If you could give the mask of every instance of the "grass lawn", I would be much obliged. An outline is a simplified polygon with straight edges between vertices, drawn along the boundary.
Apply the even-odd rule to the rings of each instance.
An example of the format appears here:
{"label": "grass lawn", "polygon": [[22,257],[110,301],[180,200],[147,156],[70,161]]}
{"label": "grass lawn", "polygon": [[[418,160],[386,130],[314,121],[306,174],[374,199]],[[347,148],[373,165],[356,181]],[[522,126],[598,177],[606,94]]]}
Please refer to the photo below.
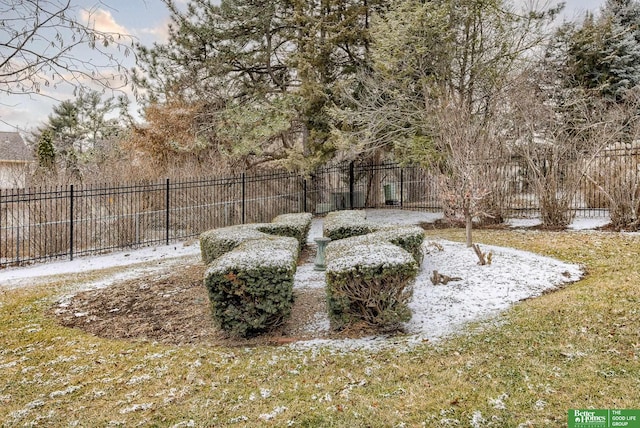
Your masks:
{"label": "grass lawn", "polygon": [[[4,426],[260,426],[355,427],[364,426],[491,427],[565,427],[569,408],[640,409],[640,236],[623,234],[516,231],[474,231],[476,242],[515,247],[587,266],[588,277],[561,290],[519,304],[492,321],[470,326],[464,334],[434,343],[376,351],[341,352],[330,348],[296,349],[290,347],[218,348],[199,346],[172,346],[143,342],[106,340],[60,326],[45,313],[72,278],[32,288],[0,291],[0,423]],[[462,230],[427,231],[429,236],[463,241]]]}

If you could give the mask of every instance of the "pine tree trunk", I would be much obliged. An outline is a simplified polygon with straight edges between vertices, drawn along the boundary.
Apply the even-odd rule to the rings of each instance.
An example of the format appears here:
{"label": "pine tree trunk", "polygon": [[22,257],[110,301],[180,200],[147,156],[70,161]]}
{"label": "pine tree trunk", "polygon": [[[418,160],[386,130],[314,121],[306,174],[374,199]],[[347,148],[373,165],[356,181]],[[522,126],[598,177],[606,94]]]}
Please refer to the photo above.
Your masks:
{"label": "pine tree trunk", "polygon": [[306,123],[303,123],[302,136],[303,156],[304,158],[308,158],[312,155],[312,150],[310,146],[310,133],[308,127]]}

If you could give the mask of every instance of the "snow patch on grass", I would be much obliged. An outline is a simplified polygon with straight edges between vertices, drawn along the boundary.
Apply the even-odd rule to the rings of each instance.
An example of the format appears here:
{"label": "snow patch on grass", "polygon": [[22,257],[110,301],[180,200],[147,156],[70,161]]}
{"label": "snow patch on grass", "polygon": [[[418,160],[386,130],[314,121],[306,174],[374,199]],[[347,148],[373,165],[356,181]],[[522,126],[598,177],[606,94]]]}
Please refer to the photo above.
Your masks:
{"label": "snow patch on grass", "polygon": [[275,418],[282,413],[287,410],[287,407],[283,406],[277,406],[272,412],[264,414],[260,414],[259,419],[267,421],[271,420]]}
{"label": "snow patch on grass", "polygon": [[[321,339],[295,343],[289,346],[300,348],[312,348],[318,346],[330,346],[346,352],[358,349],[373,349],[406,344],[418,344],[427,340],[434,341],[463,330],[465,325],[471,322],[489,318],[508,308],[515,303],[557,289],[565,284],[579,280],[584,275],[580,266],[566,263],[554,259],[515,249],[480,244],[482,251],[493,253],[492,265],[480,266],[474,251],[463,244],[444,240],[424,242],[423,247],[425,259],[416,279],[413,298],[409,305],[413,314],[412,319],[404,325],[408,336],[402,337],[393,336],[389,337],[381,336],[360,339],[332,340]],[[460,281],[450,282],[446,285],[433,285],[430,279],[433,269],[445,275],[462,277]],[[317,324],[318,331],[329,331],[328,321]]]}
{"label": "snow patch on grass", "polygon": [[144,403],[140,404],[135,404],[131,406],[124,408],[119,411],[120,414],[125,414],[140,411],[148,410],[152,408],[153,407],[153,403]]}
{"label": "snow patch on grass", "polygon": [[480,411],[476,410],[477,411],[474,411],[471,418],[470,423],[473,428],[481,428],[485,427],[487,422]]}
{"label": "snow patch on grass", "polygon": [[54,398],[67,395],[72,393],[82,388],[80,387],[82,386],[73,385],[75,386],[70,386],[64,390],[60,390],[54,391],[49,394],[49,397],[53,399]]}
{"label": "snow patch on grass", "polygon": [[506,410],[506,407],[505,400],[510,396],[506,393],[502,393],[499,397],[495,398],[490,398],[489,401],[489,405],[491,405],[494,409],[499,410]]}

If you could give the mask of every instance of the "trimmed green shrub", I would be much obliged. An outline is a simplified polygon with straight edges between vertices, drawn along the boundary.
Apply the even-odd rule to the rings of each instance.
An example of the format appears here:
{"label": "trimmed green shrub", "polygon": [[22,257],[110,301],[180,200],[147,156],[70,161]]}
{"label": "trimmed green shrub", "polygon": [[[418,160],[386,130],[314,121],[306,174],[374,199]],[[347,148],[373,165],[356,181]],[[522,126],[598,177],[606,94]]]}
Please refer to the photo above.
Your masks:
{"label": "trimmed green shrub", "polygon": [[347,210],[343,211],[337,211],[331,212],[325,217],[323,225],[323,235],[332,240],[337,240],[367,234],[373,232],[376,228],[366,221],[366,214],[364,211]]}
{"label": "trimmed green shrub", "polygon": [[262,232],[274,235],[297,238],[300,250],[305,245],[311,225],[313,215],[309,213],[293,213],[291,214],[285,214],[275,217],[271,223],[267,224],[261,224],[257,225],[256,229]]}
{"label": "trimmed green shrub", "polygon": [[272,235],[296,238],[299,243],[300,250],[306,242],[308,233],[311,226],[312,216],[310,213],[294,213],[292,214],[285,214],[275,217],[272,223],[258,223],[232,226],[206,231],[200,235],[200,241],[201,255],[205,264],[209,264],[214,260],[224,254],[232,250],[242,243],[248,240],[263,239],[268,236]]}
{"label": "trimmed green shrub", "polygon": [[338,251],[339,252],[359,244],[372,244],[380,242],[388,242],[398,246],[411,254],[418,265],[421,265],[423,258],[422,246],[424,239],[424,230],[416,226],[394,226],[378,230],[374,232],[364,235],[356,236],[331,242],[327,251],[332,252]]}
{"label": "trimmed green shrub", "polygon": [[383,330],[397,329],[402,322],[408,321],[412,316],[408,305],[413,292],[413,285],[418,269],[417,263],[410,253],[395,245],[387,242],[367,242],[371,237],[358,237],[328,244],[326,253],[327,263],[326,275],[329,316],[335,329],[341,329],[348,325],[363,323],[368,326]]}
{"label": "trimmed green shrub", "polygon": [[387,241],[402,248],[411,254],[417,263],[421,265],[424,257],[422,249],[422,245],[424,241],[424,230],[417,226],[394,226],[381,229],[371,234],[375,238]]}
{"label": "trimmed green shrub", "polygon": [[367,235],[362,235],[336,240],[329,242],[326,248],[326,260],[328,261],[333,258],[338,257],[346,251],[355,246],[369,244],[374,244],[378,243],[383,242],[378,238],[373,237],[372,234],[365,234]]}
{"label": "trimmed green shrub", "polygon": [[225,253],[212,262],[205,274],[205,283],[212,305],[213,318],[217,325],[231,336],[242,337],[252,336],[269,330],[281,324],[290,316],[293,299],[293,285],[299,246],[297,239],[285,237],[270,237],[247,241],[236,247],[233,251]]}
{"label": "trimmed green shrub", "polygon": [[205,232],[200,235],[200,247],[202,259],[206,265],[224,254],[230,252],[244,242],[250,240],[263,239],[271,236],[257,230],[258,224],[252,224],[250,225],[240,225],[210,230]]}

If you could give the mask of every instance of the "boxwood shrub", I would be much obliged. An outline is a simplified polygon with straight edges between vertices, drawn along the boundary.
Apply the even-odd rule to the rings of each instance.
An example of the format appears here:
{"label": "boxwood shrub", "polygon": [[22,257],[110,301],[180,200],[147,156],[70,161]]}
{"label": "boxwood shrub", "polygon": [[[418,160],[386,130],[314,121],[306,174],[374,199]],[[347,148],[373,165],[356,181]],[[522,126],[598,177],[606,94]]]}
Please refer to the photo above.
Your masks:
{"label": "boxwood shrub", "polygon": [[293,299],[293,285],[299,244],[296,239],[285,237],[269,237],[265,239],[250,240],[242,243],[233,250],[222,255],[212,262],[205,274],[205,283],[211,302],[214,321],[220,328],[231,336],[242,337],[252,336],[271,329],[281,324],[290,316]]}
{"label": "boxwood shrub", "polygon": [[387,241],[402,248],[411,254],[419,265],[421,265],[424,257],[422,247],[424,240],[424,231],[421,227],[415,226],[394,226],[382,228],[371,234],[373,238]]}
{"label": "boxwood shrub", "polygon": [[291,214],[285,214],[275,217],[271,223],[262,224],[256,225],[256,229],[262,232],[274,235],[290,237],[296,238],[298,240],[300,249],[305,245],[312,221],[312,214],[308,213],[293,213]]}
{"label": "boxwood shrub", "polygon": [[205,232],[200,235],[200,243],[201,257],[205,264],[208,264],[224,254],[230,252],[244,242],[250,240],[263,239],[270,236],[256,229],[260,225],[252,224],[250,225],[239,225],[210,230]]}
{"label": "boxwood shrub", "polygon": [[382,330],[399,329],[400,323],[408,321],[412,316],[408,305],[413,292],[413,285],[418,269],[417,263],[409,252],[389,242],[374,242],[364,236],[331,243],[328,245],[326,253],[327,264],[326,273],[328,311],[333,328],[341,329],[349,325],[362,323],[370,327]]}
{"label": "boxwood shrub", "polygon": [[424,239],[424,230],[417,226],[394,226],[387,227],[365,235],[356,236],[331,242],[329,245],[333,250],[347,249],[352,246],[360,244],[371,244],[379,242],[388,242],[402,248],[411,254],[418,265],[421,265],[423,258],[422,246]]}
{"label": "boxwood shrub", "polygon": [[323,235],[332,240],[337,240],[367,234],[374,231],[375,227],[366,221],[366,215],[365,211],[348,210],[343,211],[338,211],[330,212],[325,218],[323,224]]}
{"label": "boxwood shrub", "polygon": [[272,223],[257,223],[232,226],[210,230],[205,232],[200,235],[200,244],[202,260],[207,264],[224,254],[232,250],[242,243],[249,240],[262,239],[271,235],[290,237],[297,239],[299,243],[300,250],[306,242],[307,236],[311,226],[312,216],[310,213],[294,213],[292,214],[285,214],[275,217]]}

